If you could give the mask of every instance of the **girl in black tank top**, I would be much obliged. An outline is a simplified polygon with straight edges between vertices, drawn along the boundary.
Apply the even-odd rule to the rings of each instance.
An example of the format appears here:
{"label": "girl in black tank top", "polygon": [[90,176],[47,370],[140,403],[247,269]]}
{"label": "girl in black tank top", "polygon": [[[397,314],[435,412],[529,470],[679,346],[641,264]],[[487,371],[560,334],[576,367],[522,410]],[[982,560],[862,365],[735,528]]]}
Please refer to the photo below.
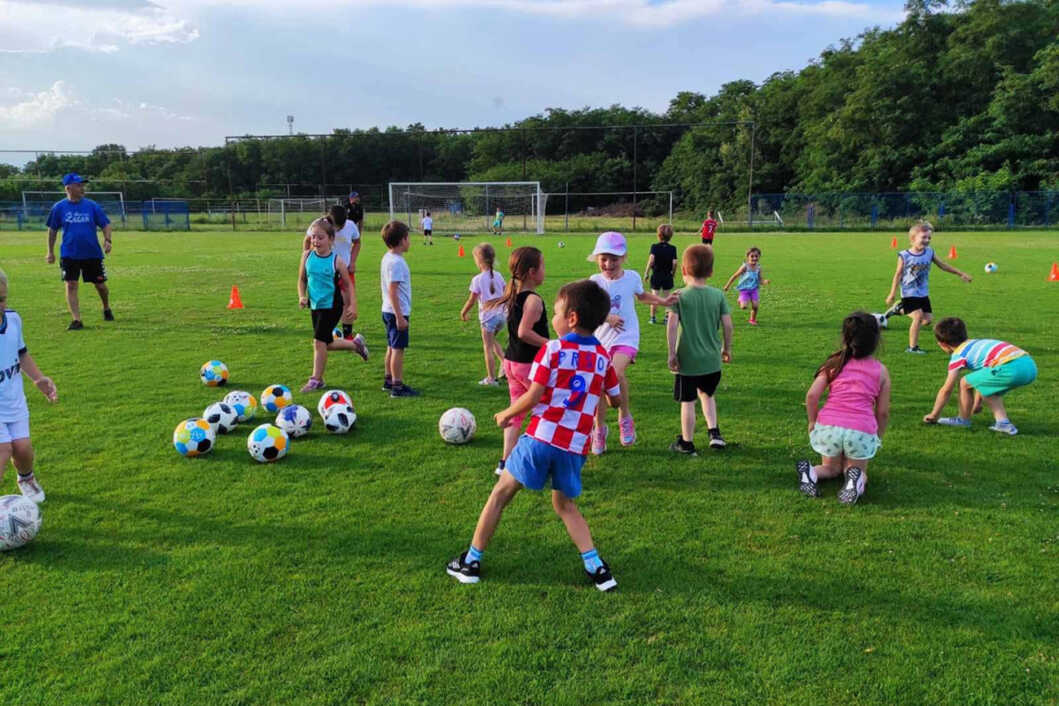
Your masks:
{"label": "girl in black tank top", "polygon": [[[535,291],[523,291],[516,295],[509,309],[507,324],[509,339],[505,354],[505,359],[519,363],[532,363],[540,347],[522,341],[518,336],[518,331],[523,315],[523,309],[527,298],[531,296],[538,296]],[[532,327],[533,332],[547,339],[548,335],[548,320],[546,307],[542,302],[542,313]]]}

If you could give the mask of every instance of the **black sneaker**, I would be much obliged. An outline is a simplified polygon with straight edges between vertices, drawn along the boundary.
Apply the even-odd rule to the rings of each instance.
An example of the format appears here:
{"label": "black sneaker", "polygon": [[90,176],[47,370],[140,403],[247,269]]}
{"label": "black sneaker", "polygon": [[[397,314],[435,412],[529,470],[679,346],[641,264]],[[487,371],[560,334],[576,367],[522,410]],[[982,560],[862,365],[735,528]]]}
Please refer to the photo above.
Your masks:
{"label": "black sneaker", "polygon": [[67,329],[68,331],[77,330],[83,330],[83,323],[79,320],[74,320],[68,325]]}
{"label": "black sneaker", "polygon": [[810,475],[811,463],[805,460],[796,461],[796,470],[799,480],[799,491],[805,495],[811,497],[819,497],[820,495],[818,488],[817,483],[812,480]]}
{"label": "black sneaker", "polygon": [[392,382],[388,380],[384,380],[381,390],[388,392],[392,391],[393,387]]}
{"label": "black sneaker", "polygon": [[681,435],[678,435],[675,441],[670,444],[669,450],[676,453],[692,456],[698,456],[693,442],[686,442],[683,440]]}
{"label": "black sneaker", "polygon": [[404,397],[413,397],[421,395],[418,391],[405,384],[401,384],[400,386],[393,386],[389,395],[393,398]]}
{"label": "black sneaker", "polygon": [[612,575],[607,564],[604,561],[601,566],[593,573],[586,571],[586,573],[593,582],[598,590],[605,592],[610,591],[617,587],[616,581]]}
{"label": "black sneaker", "polygon": [[104,321],[113,322],[115,319],[111,309],[103,309],[103,317]]}
{"label": "black sneaker", "polygon": [[863,473],[862,469],[855,467],[849,467],[845,473],[845,482],[838,494],[838,500],[844,504],[852,505],[856,503],[863,492],[864,486]]}
{"label": "black sneaker", "polygon": [[466,551],[450,561],[446,567],[446,572],[455,578],[460,582],[465,584],[476,583],[480,581],[480,561],[466,562]]}
{"label": "black sneaker", "polygon": [[714,432],[710,432],[709,447],[716,450],[720,450],[726,448],[726,443],[719,431]]}

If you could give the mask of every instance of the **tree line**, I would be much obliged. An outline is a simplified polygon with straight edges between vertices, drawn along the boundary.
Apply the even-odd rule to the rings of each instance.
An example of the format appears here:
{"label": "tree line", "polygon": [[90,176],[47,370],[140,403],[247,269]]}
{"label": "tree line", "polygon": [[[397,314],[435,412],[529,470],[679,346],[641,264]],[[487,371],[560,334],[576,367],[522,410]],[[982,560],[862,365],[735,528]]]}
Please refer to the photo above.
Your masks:
{"label": "tree line", "polygon": [[572,110],[554,108],[495,130],[435,131],[416,123],[404,128],[339,129],[328,135],[234,140],[224,146],[130,151],[119,145],[102,145],[86,155],[43,155],[21,168],[0,164],[0,200],[18,200],[22,189],[51,190],[61,174],[74,170],[91,177],[97,190],[122,189],[129,200],[157,197],[230,198],[330,195],[347,188],[398,181],[466,181],[535,180],[548,192],[605,192],[675,190],[684,209],[745,205],[748,188],[758,193],[1059,190],[1059,0],[977,0],[952,5],[936,0],[913,0],[906,5],[906,19],[893,29],[872,28],[828,48],[802,70],[775,73],[760,84],[744,79],[724,84],[713,96],[687,90],[674,97],[664,113],[618,106]]}

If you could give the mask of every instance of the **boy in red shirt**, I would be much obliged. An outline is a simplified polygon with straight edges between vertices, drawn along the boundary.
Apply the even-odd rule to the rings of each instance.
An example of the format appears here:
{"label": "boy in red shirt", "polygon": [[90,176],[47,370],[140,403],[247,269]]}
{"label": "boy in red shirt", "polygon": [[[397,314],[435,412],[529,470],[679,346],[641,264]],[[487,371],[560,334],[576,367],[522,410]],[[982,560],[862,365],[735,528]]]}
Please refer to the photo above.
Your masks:
{"label": "boy in red shirt", "polygon": [[710,209],[707,213],[707,218],[703,222],[701,233],[702,244],[712,245],[715,233],[718,223],[714,218],[714,212]]}

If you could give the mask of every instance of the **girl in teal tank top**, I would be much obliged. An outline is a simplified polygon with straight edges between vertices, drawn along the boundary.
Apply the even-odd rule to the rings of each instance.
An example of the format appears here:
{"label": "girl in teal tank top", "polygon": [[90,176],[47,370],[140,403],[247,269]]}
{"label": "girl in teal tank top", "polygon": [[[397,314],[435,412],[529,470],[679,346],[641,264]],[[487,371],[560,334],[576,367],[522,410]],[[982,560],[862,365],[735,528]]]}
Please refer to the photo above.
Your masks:
{"label": "girl in teal tank top", "polygon": [[313,371],[307,383],[301,388],[302,393],[324,387],[323,376],[329,350],[352,350],[367,361],[367,350],[361,336],[355,339],[335,338],[333,332],[340,319],[352,321],[356,316],[354,299],[346,293],[354,292],[346,263],[332,250],[335,234],[334,227],[327,218],[319,218],[312,223],[309,229],[311,247],[303,253],[299,269],[298,287],[299,303],[302,308],[310,308],[314,335]]}

